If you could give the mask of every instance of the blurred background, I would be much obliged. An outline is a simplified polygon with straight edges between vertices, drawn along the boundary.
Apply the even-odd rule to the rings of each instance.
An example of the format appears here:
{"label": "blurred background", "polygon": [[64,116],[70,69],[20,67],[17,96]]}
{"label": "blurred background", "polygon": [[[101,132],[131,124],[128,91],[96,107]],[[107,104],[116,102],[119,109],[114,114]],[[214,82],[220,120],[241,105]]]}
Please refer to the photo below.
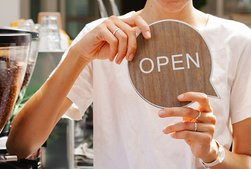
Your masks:
{"label": "blurred background", "polygon": [[[62,17],[62,24],[64,29],[71,38],[72,40],[79,31],[83,28],[85,24],[100,17],[99,10],[99,0],[1,0],[0,12],[1,16],[5,16],[0,18],[0,25],[9,25],[13,21],[17,20],[21,18],[27,19],[30,18],[36,23],[37,21],[38,13],[42,11],[45,12],[60,12]],[[249,17],[249,23],[250,21],[251,4],[250,0],[194,0],[195,6],[208,13],[219,16],[229,18],[236,14],[242,14],[246,16],[243,18],[235,18],[242,20],[242,19],[246,20],[245,17]],[[120,14],[123,14],[129,11],[134,10],[139,10],[144,6],[145,0],[114,0],[119,10]],[[112,13],[110,2],[113,2],[109,0],[102,0],[105,6],[109,15],[113,14]],[[9,11],[11,8],[11,12]]]}
{"label": "blurred background", "polygon": [[[91,105],[82,119],[78,121],[73,121],[63,117],[56,126],[49,138],[41,149],[34,153],[33,158],[23,161],[17,161],[15,157],[12,163],[7,167],[8,162],[4,161],[6,166],[2,167],[1,157],[5,158],[6,148],[2,140],[6,140],[12,120],[15,114],[38,89],[44,82],[48,78],[50,74],[60,61],[63,54],[72,41],[87,23],[102,17],[106,17],[112,15],[119,15],[124,14],[130,11],[136,11],[143,8],[146,0],[1,0],[0,11],[0,29],[8,27],[37,32],[39,33],[39,44],[36,55],[37,59],[34,63],[35,67],[28,86],[20,100],[19,104],[16,105],[12,116],[6,126],[4,131],[0,135],[0,167],[5,169],[12,168],[32,169],[35,168],[58,169],[71,169],[76,168],[91,169],[93,165],[93,158],[92,131],[93,127],[92,120],[92,107]],[[251,0],[194,0],[195,7],[205,12],[221,17],[236,20],[242,22],[251,27]],[[73,106],[69,111],[77,111],[77,107]]]}

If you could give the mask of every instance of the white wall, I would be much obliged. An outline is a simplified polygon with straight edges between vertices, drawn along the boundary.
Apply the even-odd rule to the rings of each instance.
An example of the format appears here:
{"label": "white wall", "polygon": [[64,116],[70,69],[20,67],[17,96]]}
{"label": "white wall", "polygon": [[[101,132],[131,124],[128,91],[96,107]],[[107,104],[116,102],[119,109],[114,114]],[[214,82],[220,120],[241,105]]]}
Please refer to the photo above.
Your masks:
{"label": "white wall", "polygon": [[20,18],[20,1],[23,1],[21,0],[1,0],[0,3],[0,26],[9,26],[9,23],[12,21],[16,20]]}

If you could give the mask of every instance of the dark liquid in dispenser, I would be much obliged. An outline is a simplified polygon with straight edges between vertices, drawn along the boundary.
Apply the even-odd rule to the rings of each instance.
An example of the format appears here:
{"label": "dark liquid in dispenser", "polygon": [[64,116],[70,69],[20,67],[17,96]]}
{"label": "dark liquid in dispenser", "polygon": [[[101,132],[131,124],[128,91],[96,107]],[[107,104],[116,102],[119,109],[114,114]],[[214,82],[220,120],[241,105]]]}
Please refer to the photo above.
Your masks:
{"label": "dark liquid in dispenser", "polygon": [[35,64],[35,62],[29,62],[27,65],[26,72],[25,73],[24,80],[22,85],[21,90],[25,87],[27,87],[31,78],[31,75],[33,71]]}
{"label": "dark liquid in dispenser", "polygon": [[17,65],[16,62],[12,61],[9,60],[4,57],[0,57],[0,120],[0,129],[2,128],[8,119],[9,116],[14,106],[18,92],[19,85],[19,81],[21,70],[22,67]]}
{"label": "dark liquid in dispenser", "polygon": [[24,79],[21,87],[20,92],[17,99],[14,110],[13,114],[14,112],[14,114],[20,109],[20,105],[23,99],[24,99],[24,94],[25,96],[26,89],[28,86],[31,79],[31,76],[33,72],[35,64],[35,62],[29,62],[27,65],[27,67],[25,73]]}

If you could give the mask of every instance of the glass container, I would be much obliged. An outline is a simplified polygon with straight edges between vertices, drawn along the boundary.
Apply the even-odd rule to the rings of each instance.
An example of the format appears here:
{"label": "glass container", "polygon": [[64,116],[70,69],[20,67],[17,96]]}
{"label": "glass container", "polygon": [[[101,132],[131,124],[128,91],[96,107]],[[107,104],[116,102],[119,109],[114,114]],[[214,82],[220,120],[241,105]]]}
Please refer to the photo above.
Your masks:
{"label": "glass container", "polygon": [[28,58],[31,40],[31,34],[0,34],[0,134],[3,128],[9,117],[12,111],[16,101],[19,92],[22,85],[27,65]]}

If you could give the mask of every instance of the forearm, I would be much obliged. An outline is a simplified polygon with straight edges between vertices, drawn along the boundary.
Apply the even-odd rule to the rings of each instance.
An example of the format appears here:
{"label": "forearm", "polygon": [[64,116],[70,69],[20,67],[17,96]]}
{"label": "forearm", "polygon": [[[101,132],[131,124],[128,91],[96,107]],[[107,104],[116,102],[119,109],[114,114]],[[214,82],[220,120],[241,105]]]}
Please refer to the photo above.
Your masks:
{"label": "forearm", "polygon": [[[21,158],[25,157],[34,151],[42,145],[48,137],[53,128],[62,115],[70,105],[69,101],[67,102],[66,96],[75,81],[82,70],[88,63],[76,55],[76,53],[71,49],[65,59],[55,72],[53,76],[39,89],[18,114],[13,122],[12,127],[7,144],[8,151],[13,154],[17,154]],[[67,105],[63,105],[67,103]]]}
{"label": "forearm", "polygon": [[233,152],[228,151],[230,150],[225,149],[225,158],[222,163],[219,164],[211,168],[212,169],[245,169],[251,169],[251,157],[247,155],[237,154]]}

